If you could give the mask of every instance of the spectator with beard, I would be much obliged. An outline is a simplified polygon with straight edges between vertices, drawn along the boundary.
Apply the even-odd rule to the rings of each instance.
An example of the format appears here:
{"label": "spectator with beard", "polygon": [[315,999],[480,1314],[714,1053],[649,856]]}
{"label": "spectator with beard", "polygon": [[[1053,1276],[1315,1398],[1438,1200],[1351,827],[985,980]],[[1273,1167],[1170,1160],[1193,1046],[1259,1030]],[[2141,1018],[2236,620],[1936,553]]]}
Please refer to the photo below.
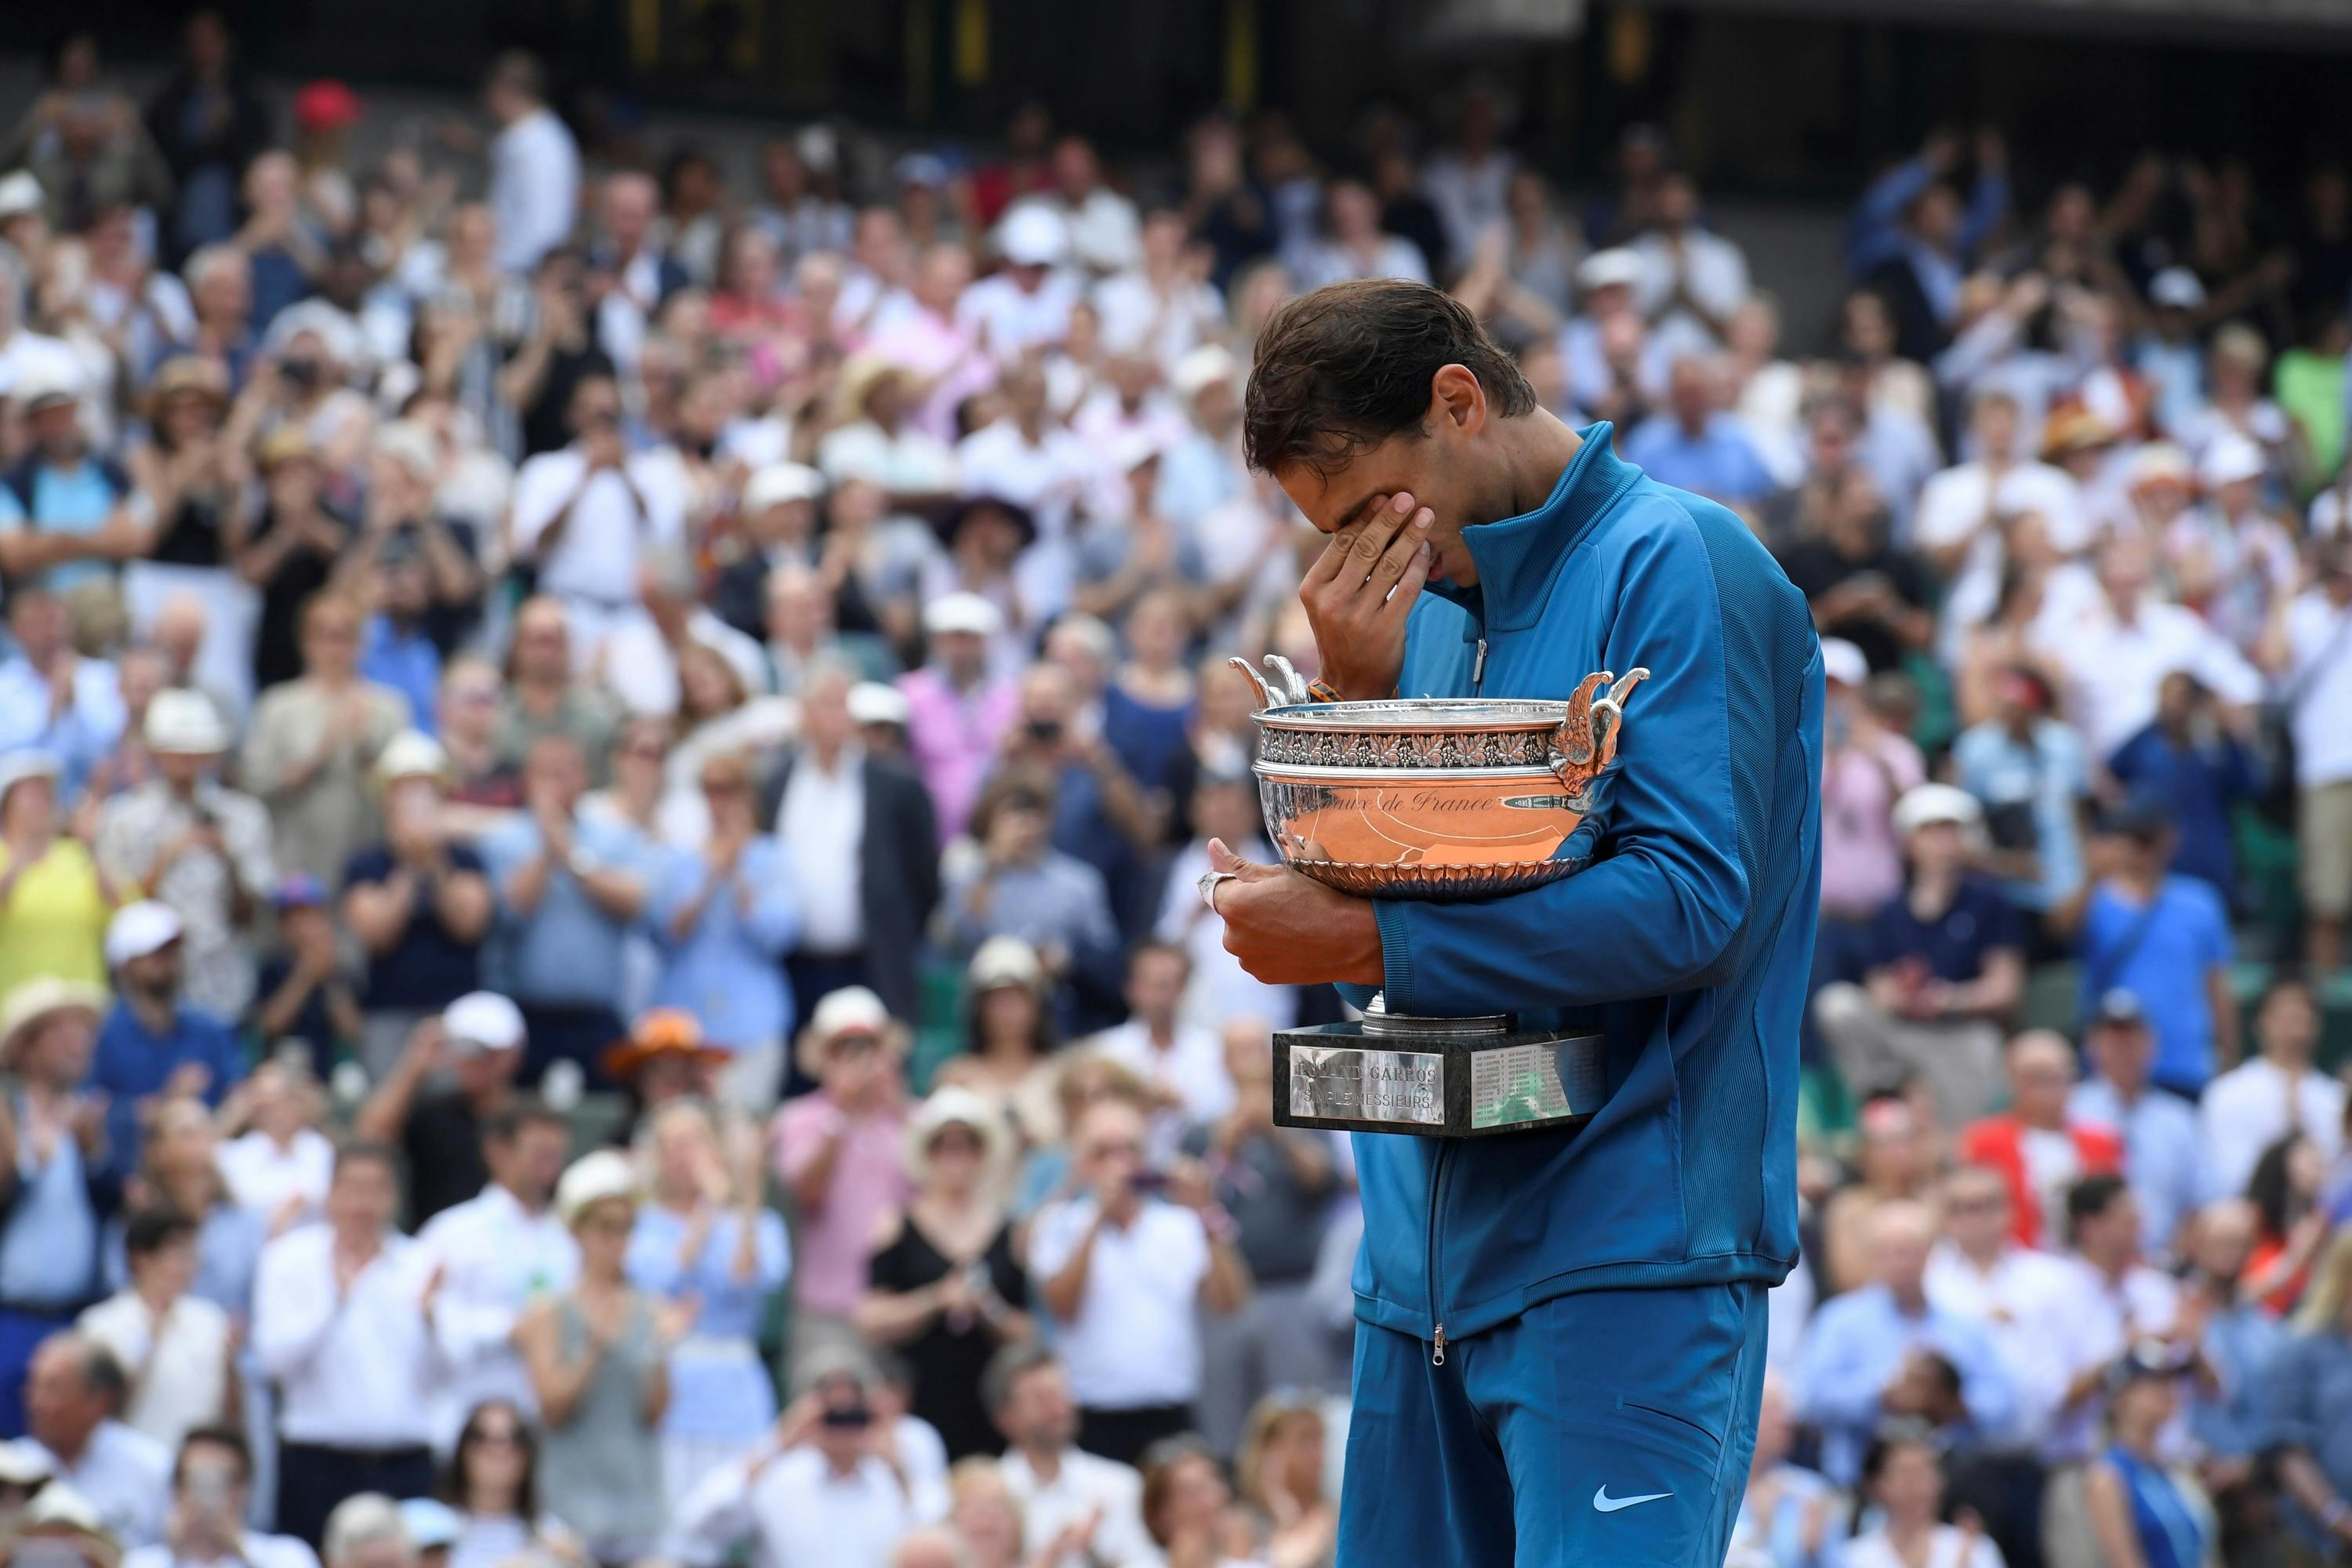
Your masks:
{"label": "spectator with beard", "polygon": [[107,931],[107,956],[120,998],[99,1033],[89,1085],[104,1100],[111,1170],[118,1180],[130,1171],[140,1144],[140,1126],[163,1100],[192,1096],[216,1109],[245,1075],[244,1056],[226,1024],[182,1004],[182,923],[170,906],[150,900],[129,904],[117,912]]}

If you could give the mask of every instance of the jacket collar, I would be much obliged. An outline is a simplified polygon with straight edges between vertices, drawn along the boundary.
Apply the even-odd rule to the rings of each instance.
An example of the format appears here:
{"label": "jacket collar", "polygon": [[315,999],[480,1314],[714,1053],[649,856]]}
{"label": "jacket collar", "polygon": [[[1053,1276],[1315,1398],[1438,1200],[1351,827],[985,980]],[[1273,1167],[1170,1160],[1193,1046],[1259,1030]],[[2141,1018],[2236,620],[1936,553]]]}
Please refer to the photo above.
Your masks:
{"label": "jacket collar", "polygon": [[1478,574],[1478,584],[1467,590],[1447,582],[1432,584],[1430,590],[1470,611],[1475,625],[1466,636],[1526,629],[1540,619],[1560,565],[1620,495],[1643,475],[1641,469],[1618,458],[1612,447],[1612,424],[1602,421],[1580,431],[1583,443],[1545,500],[1538,509],[1511,518],[1465,529],[1462,537]]}

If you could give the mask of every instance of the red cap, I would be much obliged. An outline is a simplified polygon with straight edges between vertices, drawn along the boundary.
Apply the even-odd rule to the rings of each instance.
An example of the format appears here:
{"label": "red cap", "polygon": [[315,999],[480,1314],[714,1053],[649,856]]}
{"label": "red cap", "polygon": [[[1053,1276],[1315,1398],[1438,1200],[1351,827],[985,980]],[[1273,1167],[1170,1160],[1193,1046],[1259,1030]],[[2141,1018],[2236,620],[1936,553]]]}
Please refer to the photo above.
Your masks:
{"label": "red cap", "polygon": [[327,79],[309,83],[297,93],[292,110],[298,128],[306,132],[331,131],[351,125],[362,118],[362,105],[357,95],[341,80]]}

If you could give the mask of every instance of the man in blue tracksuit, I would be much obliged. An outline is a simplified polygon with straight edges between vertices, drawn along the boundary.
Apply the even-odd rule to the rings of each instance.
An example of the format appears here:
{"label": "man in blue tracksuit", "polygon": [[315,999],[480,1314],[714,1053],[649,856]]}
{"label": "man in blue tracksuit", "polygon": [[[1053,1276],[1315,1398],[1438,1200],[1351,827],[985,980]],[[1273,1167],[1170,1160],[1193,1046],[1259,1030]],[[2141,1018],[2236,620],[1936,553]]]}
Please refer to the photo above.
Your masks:
{"label": "man in blue tracksuit", "polygon": [[1303,585],[1328,696],[1567,697],[1588,672],[1643,667],[1601,809],[1560,851],[1588,861],[1574,876],[1529,891],[1470,903],[1362,900],[1217,850],[1211,892],[1232,949],[1262,981],[1383,987],[1390,1010],[1433,1016],[1515,1011],[1525,1025],[1604,1033],[1608,1098],[1582,1131],[1453,1141],[1392,1134],[1356,1137],[1366,1228],[1354,1278],[1359,1327],[1339,1563],[1713,1568],[1721,1563],[1749,1464],[1763,1371],[1766,1294],[1797,1258],[1794,1150],[1798,1037],[1817,909],[1822,672],[1805,602],[1736,515],[1654,481],[1612,455],[1606,424],[1578,433],[1542,410],[1518,371],[1453,300],[1417,284],[1337,284],[1283,307],[1262,334],[1248,395],[1249,454],[1333,541]]}

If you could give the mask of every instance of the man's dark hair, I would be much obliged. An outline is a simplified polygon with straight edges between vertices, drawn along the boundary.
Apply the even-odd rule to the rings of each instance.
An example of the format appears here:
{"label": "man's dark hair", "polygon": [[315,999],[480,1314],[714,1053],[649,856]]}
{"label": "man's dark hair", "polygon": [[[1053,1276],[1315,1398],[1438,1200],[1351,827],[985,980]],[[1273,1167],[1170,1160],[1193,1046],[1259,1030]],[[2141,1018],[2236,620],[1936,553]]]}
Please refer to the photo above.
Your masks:
{"label": "man's dark hair", "polygon": [[2124,1179],[2114,1175],[2102,1173],[2087,1176],[2075,1183],[2066,1194],[2066,1212],[2070,1234],[2079,1228],[2081,1223],[2103,1215],[2127,1189]]}
{"label": "man's dark hair", "polygon": [[175,1241],[194,1238],[197,1227],[192,1218],[175,1209],[163,1206],[142,1208],[131,1214],[126,1222],[124,1235],[125,1256],[133,1258],[150,1257]]}
{"label": "man's dark hair", "polygon": [[537,102],[544,102],[547,95],[544,68],[537,57],[527,51],[516,49],[503,52],[494,59],[487,75],[490,85],[506,87]]}
{"label": "man's dark hair", "polygon": [[1033,1341],[1011,1343],[997,1352],[985,1366],[979,1386],[984,1407],[992,1412],[1003,1409],[1011,1401],[1014,1386],[1024,1377],[1036,1369],[1058,1364],[1059,1358],[1051,1347]]}
{"label": "man's dark hair", "polygon": [[1444,365],[1460,363],[1474,374],[1500,416],[1524,416],[1538,407],[1537,395],[1513,359],[1489,338],[1472,313],[1452,296],[1425,285],[1390,279],[1336,283],[1285,303],[1273,313],[1259,334],[1246,395],[1244,439],[1249,466],[1268,474],[1298,464],[1328,478],[1356,454],[1400,435],[1419,435],[1429,406],[1433,376]]}
{"label": "man's dark hair", "polygon": [[336,1149],[333,1174],[339,1176],[345,1168],[356,1163],[375,1163],[383,1169],[397,1189],[404,1184],[404,1161],[400,1152],[390,1143],[376,1140],[349,1139],[340,1143]]}
{"label": "man's dark hair", "polygon": [[128,1405],[130,1389],[127,1376],[120,1362],[110,1351],[94,1340],[81,1338],[80,1342],[80,1370],[86,1388],[103,1399],[110,1414],[119,1416]]}
{"label": "man's dark hair", "polygon": [[570,1123],[566,1117],[541,1100],[519,1097],[492,1117],[484,1129],[485,1141],[510,1144],[527,1127],[543,1125],[569,1133]]}
{"label": "man's dark hair", "polygon": [[225,1426],[202,1426],[189,1429],[184,1436],[174,1459],[172,1479],[175,1487],[184,1482],[185,1464],[191,1450],[204,1446],[229,1451],[236,1458],[239,1484],[249,1484],[252,1479],[252,1458],[249,1443],[241,1432]]}

